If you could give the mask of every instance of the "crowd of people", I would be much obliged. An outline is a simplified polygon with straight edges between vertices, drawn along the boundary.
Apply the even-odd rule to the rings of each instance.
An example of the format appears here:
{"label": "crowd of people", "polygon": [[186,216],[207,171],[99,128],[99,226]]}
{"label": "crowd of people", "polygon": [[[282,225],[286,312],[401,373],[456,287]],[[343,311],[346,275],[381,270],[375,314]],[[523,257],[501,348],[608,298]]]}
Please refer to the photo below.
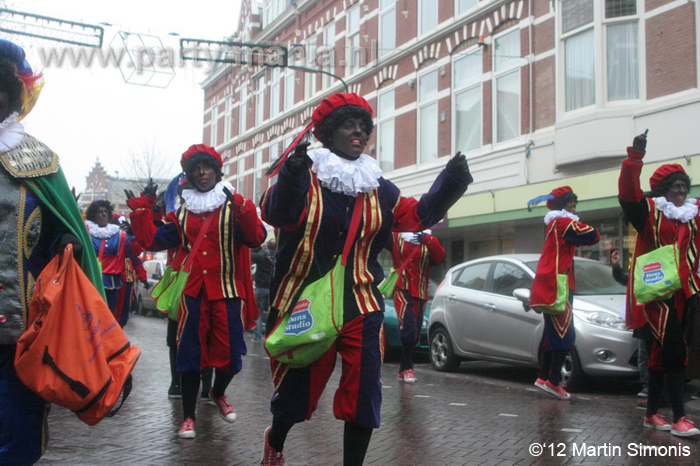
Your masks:
{"label": "crowd of people", "polygon": [[[384,276],[378,254],[390,249],[393,266],[399,271],[393,298],[399,323],[402,355],[397,379],[414,384],[413,354],[425,311],[430,266],[444,262],[445,250],[428,228],[440,221],[473,181],[465,156],[458,152],[446,165],[420,200],[403,197],[399,189],[383,176],[376,160],[364,152],[374,128],[372,108],[362,96],[341,92],[324,99],[312,114],[312,123],[271,166],[270,175],[278,176],[255,206],[223,178],[223,158],[213,147],[195,143],[182,154],[180,165],[185,176],[177,186],[179,205],[164,213],[155,187],[150,183],[138,197],[127,191],[130,219],[116,216],[109,200],[96,200],[81,214],[52,151],[24,131],[20,121],[36,102],[41,84],[16,44],[0,39],[0,185],[4,193],[0,206],[15,217],[4,218],[0,227],[16,246],[0,249],[0,257],[11,279],[4,282],[5,311],[0,326],[0,388],[10,402],[0,404],[0,464],[34,464],[45,450],[47,403],[24,387],[13,369],[16,341],[24,330],[32,281],[50,259],[69,244],[121,327],[126,325],[135,281],[148,285],[140,257],[142,251],[168,251],[173,290],[180,283],[174,313],[169,314],[167,337],[172,377],[167,397],[181,399],[183,416],[177,436],[188,440],[196,437],[197,394],[214,402],[224,422],[236,422],[236,412],[226,393],[247,352],[244,331],[254,329],[254,341],[260,341],[296,312],[300,295],[309,286],[340,270],[341,309],[335,341],[312,361],[301,367],[271,356],[271,421],[264,435],[262,465],[283,465],[286,438],[293,426],[311,418],[340,354],[342,374],[332,403],[335,417],[344,422],[343,464],[362,465],[374,430],[381,424],[384,299],[378,288]],[[646,133],[636,137],[620,174],[620,205],[638,234],[634,258],[668,244],[677,245],[681,287],[657,300],[639,305],[634,298],[634,282],[618,265],[615,278],[629,284],[627,323],[640,339],[640,355],[648,359],[647,406],[643,426],[683,436],[700,434],[684,413],[683,388],[690,322],[697,310],[700,281],[696,262],[698,202],[687,197],[691,182],[680,165],[663,165],[652,174],[649,195],[642,191],[639,179],[646,147]],[[563,401],[572,398],[561,379],[561,367],[576,338],[572,308],[575,286],[573,259],[577,245],[593,245],[601,238],[598,230],[581,222],[576,214],[578,198],[571,188],[566,185],[532,201],[547,200],[545,245],[536,272],[529,305],[543,314],[542,368],[534,385]],[[670,423],[657,410],[665,386],[674,412]],[[321,145],[312,149],[304,139],[309,130]],[[17,245],[24,245],[28,253],[17,256]]]}

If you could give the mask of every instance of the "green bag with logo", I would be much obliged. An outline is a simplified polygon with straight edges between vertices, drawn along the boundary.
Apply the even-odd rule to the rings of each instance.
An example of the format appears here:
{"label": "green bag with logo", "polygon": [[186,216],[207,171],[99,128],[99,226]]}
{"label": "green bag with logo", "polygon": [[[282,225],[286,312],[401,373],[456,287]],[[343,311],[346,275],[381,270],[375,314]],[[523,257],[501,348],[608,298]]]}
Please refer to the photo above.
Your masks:
{"label": "green bag with logo", "polygon": [[557,294],[555,302],[550,305],[537,305],[532,307],[535,311],[546,314],[555,315],[563,313],[566,309],[566,305],[569,298],[568,274],[557,274]]}
{"label": "green bag with logo", "polygon": [[674,244],[663,246],[636,258],[634,269],[634,297],[639,306],[657,300],[666,298],[681,287],[680,277],[678,271],[679,254],[678,245]]}
{"label": "green bag with logo", "polygon": [[383,280],[378,289],[383,296],[388,299],[392,299],[395,289],[396,283],[398,279],[398,274],[396,270],[392,268],[389,273],[387,277]]}
{"label": "green bag with logo", "polygon": [[331,348],[340,332],[343,324],[344,283],[347,258],[352,247],[360,221],[364,199],[364,195],[360,194],[356,199],[352,219],[342,254],[332,269],[322,277],[306,286],[291,310],[279,316],[276,325],[265,341],[265,349],[270,357],[293,368],[306,367],[320,358]]}

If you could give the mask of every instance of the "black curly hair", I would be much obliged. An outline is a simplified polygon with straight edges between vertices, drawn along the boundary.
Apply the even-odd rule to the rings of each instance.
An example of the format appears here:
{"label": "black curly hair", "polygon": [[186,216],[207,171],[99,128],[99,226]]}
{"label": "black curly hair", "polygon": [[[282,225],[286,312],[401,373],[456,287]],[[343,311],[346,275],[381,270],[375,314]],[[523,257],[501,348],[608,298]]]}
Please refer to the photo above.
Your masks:
{"label": "black curly hair", "polygon": [[578,196],[573,193],[566,193],[556,200],[554,204],[554,210],[563,210],[568,203],[572,201],[578,202]]}
{"label": "black curly hair", "polygon": [[651,192],[651,197],[664,197],[669,190],[672,185],[677,181],[683,181],[686,185],[689,192],[691,184],[691,179],[686,173],[682,172],[675,172],[670,175],[663,179],[663,180],[657,188],[657,189]]}
{"label": "black curly hair", "polygon": [[17,68],[15,64],[10,60],[6,58],[0,58],[0,91],[5,91],[8,95],[8,108],[6,114],[0,116],[0,121],[2,121],[13,112],[22,110],[21,109],[22,102],[21,101],[22,83],[16,75]]}
{"label": "black curly hair", "polygon": [[355,105],[345,105],[335,110],[322,121],[319,131],[320,133],[320,139],[324,147],[331,148],[333,133],[343,122],[349,118],[358,118],[363,121],[368,137],[370,136],[373,130],[374,126],[371,115],[367,110]]}
{"label": "black curly hair", "polygon": [[223,176],[222,171],[217,162],[210,156],[197,154],[190,159],[187,163],[185,170],[186,177],[187,179],[188,187],[195,188],[194,184],[191,180],[193,179],[192,172],[197,163],[202,162],[208,165],[213,168],[216,174],[216,181],[217,183],[221,181]]}
{"label": "black curly hair", "polygon": [[110,220],[113,215],[114,210],[114,206],[107,200],[96,200],[91,203],[88,207],[86,213],[86,219],[90,221],[95,222],[95,221],[99,208],[104,207],[108,209]]}

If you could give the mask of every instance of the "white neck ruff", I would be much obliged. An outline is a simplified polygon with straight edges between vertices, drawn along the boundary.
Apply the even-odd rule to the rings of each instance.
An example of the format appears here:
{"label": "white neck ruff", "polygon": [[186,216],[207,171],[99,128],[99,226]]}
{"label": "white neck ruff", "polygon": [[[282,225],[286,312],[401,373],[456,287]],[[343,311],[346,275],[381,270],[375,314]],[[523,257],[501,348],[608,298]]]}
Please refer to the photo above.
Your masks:
{"label": "white neck ruff", "polygon": [[379,179],[383,173],[375,159],[365,154],[361,154],[359,158],[355,160],[343,159],[324,147],[307,152],[313,162],[312,169],[323,186],[335,193],[340,193],[355,197],[359,194],[370,192],[379,187]]}
{"label": "white neck ruff", "polygon": [[664,197],[651,198],[655,202],[657,209],[661,211],[665,217],[671,220],[676,220],[682,223],[687,223],[693,219],[698,215],[698,208],[696,199],[690,198],[686,198],[685,203],[679,207],[670,202]]}
{"label": "white neck ruff", "polygon": [[185,208],[189,211],[196,214],[211,212],[217,209],[227,201],[227,197],[222,188],[226,187],[231,193],[235,193],[235,190],[229,182],[221,180],[212,189],[206,192],[200,192],[195,189],[185,189],[182,193]]}
{"label": "white neck ruff", "polygon": [[5,120],[0,123],[0,152],[7,152],[17,147],[23,139],[25,133],[23,125],[16,120],[18,113],[13,111]]}
{"label": "white neck ruff", "polygon": [[544,222],[546,226],[553,220],[557,218],[569,218],[575,221],[579,221],[579,217],[576,215],[566,210],[553,210],[549,212],[544,216]]}
{"label": "white neck ruff", "polygon": [[95,223],[89,220],[86,220],[86,225],[88,229],[89,234],[94,237],[100,239],[106,239],[110,238],[119,232],[120,230],[119,226],[112,224],[108,224],[104,227],[100,227]]}

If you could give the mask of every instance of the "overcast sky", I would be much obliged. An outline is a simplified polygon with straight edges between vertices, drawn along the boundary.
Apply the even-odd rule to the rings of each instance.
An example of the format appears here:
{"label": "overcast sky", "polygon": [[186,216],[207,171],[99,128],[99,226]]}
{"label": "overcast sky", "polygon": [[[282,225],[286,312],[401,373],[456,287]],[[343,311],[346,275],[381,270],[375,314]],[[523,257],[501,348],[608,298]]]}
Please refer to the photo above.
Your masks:
{"label": "overcast sky", "polygon": [[[166,48],[173,51],[175,77],[166,89],[127,84],[117,66],[97,64],[74,66],[66,59],[62,65],[42,63],[48,53],[66,53],[64,44],[14,35],[4,36],[26,48],[31,66],[44,72],[45,85],[36,107],[23,121],[27,131],[49,145],[59,156],[70,185],[80,192],[85,189],[85,178],[98,157],[110,174],[124,176],[129,154],[139,152],[146,146],[154,146],[156,150],[168,155],[171,164],[167,169],[168,174],[177,174],[179,158],[189,145],[202,142],[203,91],[200,86],[206,64],[179,60],[179,37],[168,34],[174,32],[186,37],[220,40],[237,29],[240,0],[161,1],[125,0],[114,2],[101,2],[93,0],[8,0],[7,8],[68,20],[96,24],[106,22],[103,50],[121,44],[118,31],[147,34],[159,37]],[[80,48],[92,53],[90,48]]]}

